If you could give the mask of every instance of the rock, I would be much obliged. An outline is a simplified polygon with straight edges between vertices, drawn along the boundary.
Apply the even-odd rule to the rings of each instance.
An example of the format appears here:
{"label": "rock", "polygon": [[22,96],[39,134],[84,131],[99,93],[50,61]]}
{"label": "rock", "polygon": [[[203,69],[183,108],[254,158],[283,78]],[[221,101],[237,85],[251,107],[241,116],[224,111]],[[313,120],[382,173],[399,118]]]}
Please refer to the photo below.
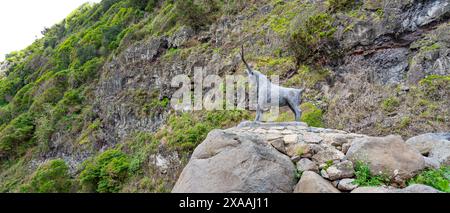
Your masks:
{"label": "rock", "polygon": [[286,148],[286,154],[291,157],[296,156],[303,157],[307,157],[311,152],[311,150],[308,144],[302,143],[298,143],[294,144],[288,144]]}
{"label": "rock", "polygon": [[404,184],[404,181],[416,175],[417,173],[425,168],[425,162],[421,154],[415,149],[404,142],[400,136],[394,136],[381,137],[372,137],[357,139],[352,144],[346,155],[346,157],[354,163],[357,162],[363,162],[368,163],[372,174],[378,174],[382,173],[394,178],[396,183]]}
{"label": "rock", "polygon": [[340,191],[338,190],[329,182],[316,173],[311,171],[307,171],[303,172],[302,176],[298,184],[295,186],[294,193],[340,193]]}
{"label": "rock", "polygon": [[319,136],[318,135],[313,133],[306,132],[302,135],[300,135],[298,140],[308,143],[316,143],[314,144],[320,143],[323,139]]}
{"label": "rock", "polygon": [[430,158],[437,160],[440,165],[450,165],[450,133],[429,133],[413,137],[407,140],[406,143],[412,146],[416,149],[422,154],[427,156]]}
{"label": "rock", "polygon": [[342,191],[351,191],[358,187],[358,185],[354,184],[353,185],[353,181],[356,179],[350,179],[346,178],[341,180],[338,182],[337,188]]}
{"label": "rock", "polygon": [[333,165],[321,171],[322,176],[330,180],[335,180],[340,179],[353,177],[354,175],[353,163],[350,161],[346,160],[346,161],[341,162]]}
{"label": "rock", "polygon": [[286,150],[285,148],[284,141],[281,139],[275,139],[277,140],[273,140],[269,142],[273,147],[279,151],[284,154],[286,154]]}
{"label": "rock", "polygon": [[291,192],[295,184],[294,180],[295,166],[287,156],[282,154],[269,145],[259,135],[242,133],[236,134],[231,131],[213,130],[208,135],[206,139],[195,149],[189,162],[182,172],[172,191],[180,193],[211,192],[234,192],[257,193],[268,193]]}
{"label": "rock", "polygon": [[397,191],[397,193],[442,193],[442,192],[432,187],[426,185],[420,184],[414,184],[402,189]]}
{"label": "rock", "polygon": [[349,143],[346,143],[342,145],[341,151],[345,154],[346,154],[348,150],[351,146],[351,145],[350,141]]}
{"label": "rock", "polygon": [[329,148],[331,149],[326,149],[318,152],[317,154],[313,155],[312,159],[318,163],[319,165],[327,162],[339,160],[343,159],[345,156],[341,151],[334,149]]}
{"label": "rock", "polygon": [[298,135],[294,134],[290,135],[285,135],[283,139],[286,144],[293,144],[297,143],[298,139]]}
{"label": "rock", "polygon": [[388,193],[389,191],[390,190],[386,187],[385,186],[381,187],[359,187],[350,192],[352,193]]}
{"label": "rock", "polygon": [[402,189],[398,189],[396,188],[383,186],[381,187],[361,187],[357,188],[350,193],[441,193],[440,191],[435,189],[432,187],[426,185],[418,184],[414,184]]}
{"label": "rock", "polygon": [[184,26],[182,26],[179,30],[175,32],[173,36],[168,39],[169,44],[169,48],[176,48],[180,47],[191,38],[194,34],[194,32],[192,28]]}
{"label": "rock", "polygon": [[301,172],[308,171],[312,171],[317,173],[319,172],[319,168],[318,167],[315,163],[310,160],[306,158],[301,158],[297,163],[297,170]]}
{"label": "rock", "polygon": [[435,169],[439,169],[440,167],[440,166],[439,162],[435,159],[427,157],[424,157],[425,165],[426,168]]}

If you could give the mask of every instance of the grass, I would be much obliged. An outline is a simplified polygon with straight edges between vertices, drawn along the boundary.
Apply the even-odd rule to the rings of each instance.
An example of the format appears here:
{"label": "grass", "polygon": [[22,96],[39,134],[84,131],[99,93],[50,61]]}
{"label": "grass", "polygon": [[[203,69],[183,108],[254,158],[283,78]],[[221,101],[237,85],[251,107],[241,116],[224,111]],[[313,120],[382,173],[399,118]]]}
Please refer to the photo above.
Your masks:
{"label": "grass", "polygon": [[396,110],[396,108],[400,106],[400,101],[395,97],[390,97],[386,99],[382,102],[382,109],[387,112],[392,112]]}
{"label": "grass", "polygon": [[429,169],[424,171],[408,181],[408,185],[415,184],[421,184],[428,185],[437,189],[444,192],[450,193],[450,166],[444,166],[439,169]]}
{"label": "grass", "polygon": [[380,186],[390,182],[389,178],[385,175],[381,174],[382,175],[373,175],[370,170],[369,164],[359,161],[355,163],[355,175],[356,177],[352,184],[356,184],[359,186]]}

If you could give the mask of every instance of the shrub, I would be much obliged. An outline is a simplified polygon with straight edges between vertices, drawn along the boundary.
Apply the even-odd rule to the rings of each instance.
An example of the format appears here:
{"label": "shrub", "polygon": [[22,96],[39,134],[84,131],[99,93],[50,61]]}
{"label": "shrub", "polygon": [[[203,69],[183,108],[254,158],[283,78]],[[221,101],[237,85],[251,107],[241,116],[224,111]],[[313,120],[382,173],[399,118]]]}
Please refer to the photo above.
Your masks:
{"label": "shrub", "polygon": [[68,167],[64,160],[59,159],[55,159],[48,162],[40,166],[32,176],[30,183],[22,187],[22,191],[28,192],[47,193],[66,193],[70,191],[72,184],[70,176],[68,172]]}
{"label": "shrub", "polygon": [[0,131],[0,158],[13,158],[23,153],[30,144],[30,141],[33,135],[34,129],[33,117],[29,113],[25,113],[20,115],[13,120],[5,127]]}
{"label": "shrub", "polygon": [[305,103],[301,105],[302,114],[301,119],[302,121],[307,123],[309,126],[318,127],[324,127],[323,120],[323,114],[322,110],[317,108],[316,106],[311,103]]}
{"label": "shrub", "polygon": [[120,151],[115,149],[111,149],[104,152],[91,161],[84,162],[84,168],[79,177],[82,185],[83,189],[89,191],[96,191],[101,193],[114,192],[118,192],[122,184],[128,175],[129,162],[128,158],[125,154]]}
{"label": "shrub", "polygon": [[423,184],[431,186],[441,191],[450,193],[450,166],[445,166],[438,169],[430,169],[422,172],[415,177],[408,181],[408,184]]}
{"label": "shrub", "polygon": [[243,118],[249,118],[249,114],[245,111],[229,110],[221,110],[217,111],[209,111],[200,115],[195,116],[189,113],[184,113],[180,115],[174,115],[169,118],[168,123],[168,127],[165,131],[166,140],[174,147],[183,151],[192,151],[198,144],[204,140],[210,131],[216,128],[221,128],[229,126],[241,121]]}
{"label": "shrub", "polygon": [[334,20],[332,16],[326,13],[320,12],[314,12],[313,14],[305,17],[301,16],[298,21],[299,26],[295,26],[288,39],[288,46],[290,50],[294,55],[298,64],[302,63],[307,60],[311,61],[328,60],[329,57],[335,57],[337,54],[333,36],[336,31],[336,27],[333,26]]}
{"label": "shrub", "polygon": [[194,0],[184,0],[182,1],[177,1],[176,5],[176,9],[177,13],[181,19],[179,20],[183,23],[182,24],[190,26],[195,30],[197,30],[206,25],[210,22],[209,14],[207,14],[207,13],[203,7],[195,3]]}
{"label": "shrub", "polygon": [[368,164],[360,161],[359,161],[355,163],[355,175],[356,177],[353,183],[358,185],[361,186],[379,186],[390,182],[389,178],[385,175],[373,175],[371,172]]}
{"label": "shrub", "polygon": [[349,0],[327,0],[326,2],[330,11],[332,12],[345,10],[353,8],[358,2],[359,1]]}
{"label": "shrub", "polygon": [[399,100],[395,97],[391,97],[383,101],[382,105],[382,109],[387,112],[393,112],[396,108],[400,106],[400,104]]}

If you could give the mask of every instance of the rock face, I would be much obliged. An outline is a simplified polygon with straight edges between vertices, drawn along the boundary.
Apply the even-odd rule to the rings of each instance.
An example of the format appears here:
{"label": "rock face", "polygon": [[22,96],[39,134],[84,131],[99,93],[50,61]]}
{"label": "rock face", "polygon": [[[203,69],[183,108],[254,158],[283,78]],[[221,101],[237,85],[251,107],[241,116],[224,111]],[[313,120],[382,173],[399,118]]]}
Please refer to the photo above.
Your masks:
{"label": "rock face", "polygon": [[[414,148],[406,143],[398,136],[372,137],[330,129],[309,127],[303,123],[291,122],[272,123],[250,122],[245,121],[236,127],[224,130],[215,130],[209,133],[208,137],[196,148],[189,162],[181,174],[172,192],[297,192],[301,193],[370,192],[381,192],[385,193],[398,192],[438,192],[431,187],[420,185],[414,185],[401,189],[397,187],[405,187],[405,181],[426,168],[436,167],[433,159],[423,156]],[[388,175],[392,182],[391,186],[381,187],[360,187],[353,183],[356,178],[354,164],[360,161],[367,163],[373,175],[381,173]],[[342,148],[344,144],[348,144],[349,148],[346,154],[337,149]],[[300,181],[295,182],[295,173],[301,174]]]}
{"label": "rock face", "polygon": [[360,161],[368,163],[372,174],[385,174],[393,178],[396,182],[401,183],[406,180],[413,177],[417,173],[425,168],[425,162],[422,155],[415,149],[404,142],[400,136],[388,136],[384,137],[369,137],[354,141],[347,153],[346,157],[354,163]]}
{"label": "rock face", "polygon": [[432,159],[437,161],[441,165],[450,165],[450,133],[429,133],[413,137],[407,140],[406,143],[412,146],[416,149],[422,154],[427,156]]}
{"label": "rock face", "polygon": [[226,131],[221,131],[217,130],[211,132],[203,143],[197,147],[193,154],[191,159],[181,174],[179,179],[172,192],[244,192],[248,193],[291,192],[295,184],[294,179],[294,173],[295,167],[288,157],[282,154],[273,148],[260,138],[255,135],[236,134]]}
{"label": "rock face", "polygon": [[294,190],[294,193],[339,193],[340,191],[338,190],[329,182],[316,173],[309,171],[307,171],[303,173],[301,178],[299,182],[296,186]]}

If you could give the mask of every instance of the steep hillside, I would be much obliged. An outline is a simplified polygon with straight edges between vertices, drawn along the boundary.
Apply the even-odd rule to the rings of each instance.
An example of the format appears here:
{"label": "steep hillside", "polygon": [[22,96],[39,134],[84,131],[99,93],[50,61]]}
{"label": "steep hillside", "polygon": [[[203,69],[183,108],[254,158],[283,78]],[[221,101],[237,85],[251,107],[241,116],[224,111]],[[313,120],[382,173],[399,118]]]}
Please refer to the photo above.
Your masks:
{"label": "steep hillside", "polygon": [[[232,126],[244,119],[253,119],[250,111],[201,111],[190,113],[173,112],[168,103],[175,89],[170,86],[171,78],[179,74],[192,74],[194,66],[203,66],[208,74],[244,74],[238,51],[242,43],[248,53],[248,61],[263,73],[280,75],[282,85],[306,89],[302,120],[312,126],[331,128],[376,136],[398,133],[406,138],[428,132],[450,131],[449,113],[450,87],[450,3],[446,0],[420,0],[398,1],[376,0],[350,1],[265,0],[261,1],[222,0],[104,0],[98,4],[85,4],[71,14],[63,21],[43,31],[44,36],[22,51],[9,54],[0,69],[0,192],[81,192],[85,191],[106,192],[170,192],[195,148],[212,129]],[[292,120],[291,112],[283,112],[278,121]]]}

